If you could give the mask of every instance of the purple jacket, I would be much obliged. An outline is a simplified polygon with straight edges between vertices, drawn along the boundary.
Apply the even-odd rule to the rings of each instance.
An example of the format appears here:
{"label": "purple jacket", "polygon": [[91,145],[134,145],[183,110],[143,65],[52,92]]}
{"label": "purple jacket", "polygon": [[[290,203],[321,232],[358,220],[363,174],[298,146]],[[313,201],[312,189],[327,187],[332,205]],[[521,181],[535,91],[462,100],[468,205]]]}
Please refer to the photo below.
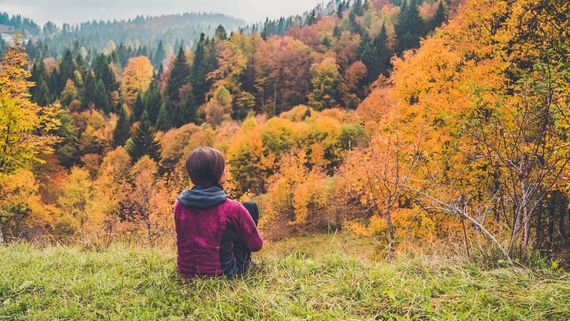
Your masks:
{"label": "purple jacket", "polygon": [[184,192],[175,203],[174,214],[176,231],[177,235],[178,262],[178,270],[181,275],[188,278],[199,276],[218,276],[224,274],[221,261],[221,254],[222,238],[227,229],[232,229],[247,248],[253,253],[262,249],[263,241],[251,216],[240,202],[224,197],[211,204],[211,200],[196,193],[204,193],[205,190],[190,190],[185,193],[193,193],[189,201]]}

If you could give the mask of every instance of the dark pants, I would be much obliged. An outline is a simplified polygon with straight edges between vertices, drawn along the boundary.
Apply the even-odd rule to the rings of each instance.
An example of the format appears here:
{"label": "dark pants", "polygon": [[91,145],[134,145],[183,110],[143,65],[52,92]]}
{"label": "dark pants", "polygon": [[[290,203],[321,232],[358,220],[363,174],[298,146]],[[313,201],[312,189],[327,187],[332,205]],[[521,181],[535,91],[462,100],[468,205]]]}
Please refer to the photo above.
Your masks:
{"label": "dark pants", "polygon": [[[234,241],[234,256],[240,273],[246,272],[250,265],[251,261],[251,253],[238,237]],[[255,202],[246,202],[242,204],[248,211],[257,226],[259,219],[259,210]]]}
{"label": "dark pants", "polygon": [[[234,227],[230,225],[226,230],[222,238],[222,243],[220,249],[220,259],[223,271],[225,275],[230,276],[238,275],[246,272],[250,266],[251,260],[251,253],[249,250],[241,240]],[[258,224],[259,216],[259,211],[257,205],[252,202],[242,203],[253,219],[256,225]]]}

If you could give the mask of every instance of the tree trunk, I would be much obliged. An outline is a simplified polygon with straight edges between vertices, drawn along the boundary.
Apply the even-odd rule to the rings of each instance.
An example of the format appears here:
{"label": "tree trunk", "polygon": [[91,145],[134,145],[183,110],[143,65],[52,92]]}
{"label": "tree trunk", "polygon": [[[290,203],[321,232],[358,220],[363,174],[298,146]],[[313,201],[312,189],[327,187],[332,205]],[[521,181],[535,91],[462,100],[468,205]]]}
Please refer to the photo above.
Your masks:
{"label": "tree trunk", "polygon": [[391,210],[391,201],[390,197],[388,203],[387,201],[386,214],[386,218],[388,230],[389,237],[388,242],[388,249],[389,255],[393,255],[392,254],[395,250],[395,235],[394,228],[392,223]]}
{"label": "tree trunk", "polygon": [[563,237],[564,242],[568,237],[565,226],[565,222],[566,218],[570,213],[567,208],[566,204],[562,203],[560,204],[559,223],[559,229],[562,239]]}
{"label": "tree trunk", "polygon": [[542,210],[538,210],[537,212],[536,229],[536,244],[535,248],[538,250],[541,249],[542,245],[542,220],[542,215],[543,211]]}
{"label": "tree trunk", "polygon": [[555,207],[556,203],[556,198],[554,197],[552,198],[551,198],[548,210],[549,210],[548,227],[547,238],[548,236],[548,252],[552,254],[552,251],[554,243],[554,223],[556,219]]}

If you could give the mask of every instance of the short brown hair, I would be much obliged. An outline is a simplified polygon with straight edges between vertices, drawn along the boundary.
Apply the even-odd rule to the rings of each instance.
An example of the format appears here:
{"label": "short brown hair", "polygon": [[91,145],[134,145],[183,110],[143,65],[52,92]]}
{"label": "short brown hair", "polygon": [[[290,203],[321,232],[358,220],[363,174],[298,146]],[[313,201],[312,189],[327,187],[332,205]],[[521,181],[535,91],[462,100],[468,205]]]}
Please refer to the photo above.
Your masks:
{"label": "short brown hair", "polygon": [[218,184],[225,170],[225,160],[223,154],[217,149],[206,147],[202,147],[193,151],[186,161],[186,168],[193,184],[205,188],[211,187]]}

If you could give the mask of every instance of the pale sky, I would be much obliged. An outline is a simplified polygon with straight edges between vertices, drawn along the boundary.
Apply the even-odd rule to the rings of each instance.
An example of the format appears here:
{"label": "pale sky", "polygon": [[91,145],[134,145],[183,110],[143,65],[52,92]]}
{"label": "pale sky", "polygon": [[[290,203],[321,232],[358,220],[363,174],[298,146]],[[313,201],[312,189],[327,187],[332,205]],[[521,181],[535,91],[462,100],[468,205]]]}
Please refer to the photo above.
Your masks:
{"label": "pale sky", "polygon": [[0,0],[0,11],[5,11],[11,14],[19,14],[34,19],[37,23],[42,24],[49,20],[60,24],[64,22],[73,24],[90,20],[106,20],[130,18],[140,14],[145,15],[157,15],[190,12],[219,12],[243,19],[250,23],[263,20],[267,17],[273,18],[298,14],[313,8],[324,0]]}

